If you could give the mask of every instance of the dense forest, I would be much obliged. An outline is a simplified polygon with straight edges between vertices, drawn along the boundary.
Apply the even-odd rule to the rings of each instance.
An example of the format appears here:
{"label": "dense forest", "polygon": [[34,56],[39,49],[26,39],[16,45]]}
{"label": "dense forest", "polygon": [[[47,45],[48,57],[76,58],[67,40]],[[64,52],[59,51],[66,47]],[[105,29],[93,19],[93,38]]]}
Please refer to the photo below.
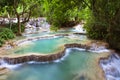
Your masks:
{"label": "dense forest", "polygon": [[[24,29],[24,23],[28,22],[30,18],[41,17],[47,17],[47,21],[51,24],[51,30],[57,30],[61,28],[62,27],[71,27],[81,22],[82,21],[84,21],[84,28],[86,29],[88,37],[94,39],[107,41],[113,49],[114,48],[120,50],[120,8],[120,1],[118,0],[68,0],[70,1],[66,0],[0,0],[0,17],[3,18],[7,17],[10,21],[11,18],[17,18],[17,22],[16,24],[12,24],[12,29],[11,27],[11,23],[5,25],[4,24],[5,28],[0,27],[0,45],[2,45],[3,44],[5,40],[11,39],[15,37],[14,33],[18,35],[22,35],[21,34]],[[20,18],[22,18],[23,19],[21,23]],[[0,25],[3,26],[1,21]]]}

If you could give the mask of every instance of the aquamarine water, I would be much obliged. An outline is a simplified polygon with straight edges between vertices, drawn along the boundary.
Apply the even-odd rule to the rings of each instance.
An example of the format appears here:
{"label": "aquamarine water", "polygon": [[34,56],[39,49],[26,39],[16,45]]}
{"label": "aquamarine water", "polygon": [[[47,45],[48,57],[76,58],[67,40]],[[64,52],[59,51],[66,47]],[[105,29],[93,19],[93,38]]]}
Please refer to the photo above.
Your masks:
{"label": "aquamarine water", "polygon": [[64,44],[73,43],[79,42],[78,43],[85,41],[83,40],[84,36],[79,36],[78,38],[74,39],[75,38],[65,37],[60,37],[48,39],[44,39],[33,41],[30,42],[32,43],[25,45],[27,44],[21,44],[23,45],[19,46],[15,49],[13,51],[14,54],[24,54],[35,53],[50,54],[54,53],[60,50],[63,45],[64,47]]}
{"label": "aquamarine water", "polygon": [[[57,41],[61,38],[55,38],[51,39],[45,39],[34,41],[31,42],[34,44],[27,45],[27,46],[23,44],[21,47],[16,50],[15,49],[15,54],[19,54],[32,53],[49,53],[53,52],[58,49],[59,42]],[[26,46],[26,47],[25,48],[25,46]]]}
{"label": "aquamarine water", "polygon": [[[91,79],[85,75],[79,75],[79,73],[83,74],[83,71],[87,73],[88,71],[89,73],[89,70],[93,68],[94,67],[89,66],[90,63],[90,65],[94,65],[94,63],[92,61],[94,60],[94,56],[92,56],[96,54],[97,53],[86,52],[80,51],[76,49],[72,49],[70,52],[70,53],[63,61],[56,63],[55,62],[42,64],[27,64],[27,63],[22,65],[22,66],[17,68],[10,72],[8,77],[7,80],[93,80]],[[90,72],[90,73],[94,75],[95,74],[94,72]],[[78,77],[79,76],[81,77]]]}
{"label": "aquamarine water", "polygon": [[[64,60],[58,62],[44,63],[25,63],[18,67],[10,71],[6,80],[104,80],[102,72],[103,72],[100,67],[99,64],[99,58],[104,56],[103,54],[99,54],[91,52],[81,51],[77,49],[70,49],[69,55],[64,58]],[[35,53],[39,53],[48,54],[56,52],[61,49],[61,46],[65,45],[63,44],[76,43],[83,43],[87,41],[86,36],[76,35],[70,35],[72,36],[64,37],[60,37],[49,39],[44,39],[33,41],[32,40],[30,44],[23,44],[14,49],[13,52],[15,54],[24,54]],[[39,36],[36,34],[34,35],[30,35],[33,36]],[[63,32],[65,31],[61,32],[59,33],[65,33]],[[53,34],[55,33],[51,33],[51,35]],[[46,36],[46,33],[45,34]]]}

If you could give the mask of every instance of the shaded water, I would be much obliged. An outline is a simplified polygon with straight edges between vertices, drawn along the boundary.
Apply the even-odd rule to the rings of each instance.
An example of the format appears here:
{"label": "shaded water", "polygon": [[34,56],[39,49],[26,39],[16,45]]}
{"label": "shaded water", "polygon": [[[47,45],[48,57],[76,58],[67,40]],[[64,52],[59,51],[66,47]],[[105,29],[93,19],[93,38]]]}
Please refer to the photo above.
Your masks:
{"label": "shaded water", "polygon": [[[68,55],[63,61],[57,63],[53,62],[54,63],[38,64],[34,64],[36,63],[30,64],[24,64],[21,66],[14,69],[10,72],[8,77],[7,80],[98,80],[102,80],[102,76],[101,79],[97,76],[95,71],[98,71],[98,69],[93,67],[97,67],[95,63],[96,59],[95,56],[97,55],[96,53],[86,52],[80,51],[76,49],[69,49],[70,51],[69,57]],[[93,75],[96,78],[91,78]],[[88,76],[87,74],[92,75],[92,76]],[[98,75],[102,75],[98,73],[97,73]]]}

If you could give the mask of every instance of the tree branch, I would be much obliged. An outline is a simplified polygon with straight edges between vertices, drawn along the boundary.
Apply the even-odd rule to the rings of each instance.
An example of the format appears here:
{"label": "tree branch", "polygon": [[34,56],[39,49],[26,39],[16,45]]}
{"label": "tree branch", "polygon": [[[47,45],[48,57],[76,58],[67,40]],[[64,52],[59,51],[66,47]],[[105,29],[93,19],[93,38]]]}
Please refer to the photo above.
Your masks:
{"label": "tree branch", "polygon": [[88,3],[84,0],[83,1],[83,2],[87,7],[88,5],[88,8],[92,10],[92,9]]}

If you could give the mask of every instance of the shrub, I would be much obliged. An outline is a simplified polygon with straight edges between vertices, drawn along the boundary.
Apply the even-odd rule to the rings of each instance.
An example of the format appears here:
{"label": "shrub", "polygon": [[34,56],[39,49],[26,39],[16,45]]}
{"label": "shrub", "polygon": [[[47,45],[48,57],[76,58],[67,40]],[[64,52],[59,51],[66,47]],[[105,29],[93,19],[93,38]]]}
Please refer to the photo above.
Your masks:
{"label": "shrub", "polygon": [[13,39],[15,37],[14,33],[9,29],[7,28],[1,28],[0,31],[0,45],[1,47],[3,43],[4,45],[5,40]]}
{"label": "shrub", "polygon": [[16,36],[14,34],[10,29],[6,28],[1,28],[0,31],[0,37],[5,40],[12,39]]}
{"label": "shrub", "polygon": [[58,31],[59,28],[55,26],[51,26],[50,29],[52,31],[56,31],[54,32]]}
{"label": "shrub", "polygon": [[87,22],[84,27],[85,28],[87,32],[87,36],[92,39],[96,39],[99,40],[100,38],[100,40],[104,39],[105,40],[108,32],[107,31],[107,24],[106,23],[101,21],[101,22],[95,19],[94,18],[92,15],[91,17]]}
{"label": "shrub", "polygon": [[[9,28],[14,32],[12,33],[18,33],[18,26],[15,22],[14,24],[12,24],[11,28],[10,28],[10,24],[7,24],[6,27]],[[21,31],[24,32],[25,27],[22,23],[21,26]]]}
{"label": "shrub", "polygon": [[5,40],[4,39],[0,37],[0,47],[1,47]]}

